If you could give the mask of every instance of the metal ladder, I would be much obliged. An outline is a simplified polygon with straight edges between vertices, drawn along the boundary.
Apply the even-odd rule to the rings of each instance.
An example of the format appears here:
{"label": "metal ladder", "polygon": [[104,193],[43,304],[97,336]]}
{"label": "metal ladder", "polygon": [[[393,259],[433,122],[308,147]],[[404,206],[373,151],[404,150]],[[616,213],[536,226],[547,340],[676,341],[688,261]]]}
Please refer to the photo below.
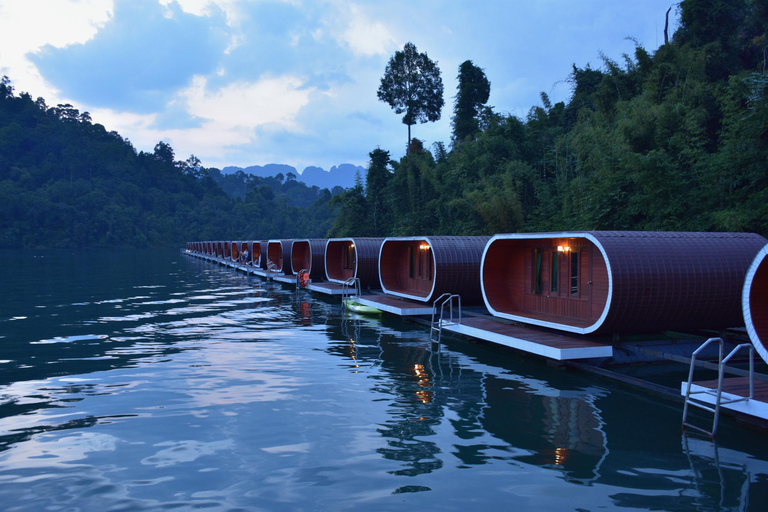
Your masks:
{"label": "metal ladder", "polygon": [[361,294],[361,288],[360,279],[356,277],[349,277],[342,285],[342,299],[341,303],[342,311],[346,311],[346,301],[354,297],[359,297]]}
{"label": "metal ladder", "polygon": [[[448,322],[454,323],[454,308],[453,306],[455,298],[457,303],[457,315],[458,321],[456,323],[461,324],[461,300],[460,295],[456,294],[444,293],[434,301],[431,323],[430,336],[430,341],[439,343],[441,342],[442,328],[445,315],[445,308],[448,304],[449,312],[449,318]],[[438,305],[440,308],[440,313],[436,321]],[[434,332],[437,332],[437,340],[434,339]]]}
{"label": "metal ladder", "polygon": [[[749,400],[754,397],[754,348],[752,344],[746,343],[738,345],[724,358],[723,353],[723,338],[710,338],[694,351],[692,355],[686,390],[681,430],[689,428],[709,436],[714,440],[717,430],[721,406]],[[745,348],[749,349],[749,396],[723,400],[722,393],[724,374],[727,369],[727,364],[740,350]],[[700,391],[691,391],[693,380],[694,369],[697,357],[706,347],[715,342],[719,344],[717,390],[707,389]],[[709,411],[714,414],[712,430],[710,431],[686,422],[690,405]],[[715,403],[714,407],[692,395],[704,394],[715,397]]]}

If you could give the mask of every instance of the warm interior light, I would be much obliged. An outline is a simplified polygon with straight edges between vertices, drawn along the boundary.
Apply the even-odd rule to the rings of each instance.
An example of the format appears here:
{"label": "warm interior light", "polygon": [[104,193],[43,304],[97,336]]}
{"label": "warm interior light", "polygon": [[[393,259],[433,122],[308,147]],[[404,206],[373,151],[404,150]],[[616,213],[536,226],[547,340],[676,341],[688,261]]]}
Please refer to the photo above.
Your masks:
{"label": "warm interior light", "polygon": [[570,247],[566,246],[558,246],[557,248],[558,252],[566,252],[566,253],[570,251]]}
{"label": "warm interior light", "polygon": [[422,244],[419,246],[421,250],[427,250],[431,247],[427,244]]}

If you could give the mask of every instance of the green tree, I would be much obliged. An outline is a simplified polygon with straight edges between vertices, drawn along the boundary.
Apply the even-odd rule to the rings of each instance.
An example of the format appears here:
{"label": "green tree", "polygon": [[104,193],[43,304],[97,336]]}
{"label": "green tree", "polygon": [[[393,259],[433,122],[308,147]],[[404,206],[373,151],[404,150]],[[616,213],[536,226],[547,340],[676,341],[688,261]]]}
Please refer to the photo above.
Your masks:
{"label": "green tree", "polygon": [[397,51],[387,64],[384,75],[377,93],[378,99],[387,103],[394,109],[397,114],[404,114],[402,122],[408,126],[408,147],[411,142],[411,126],[417,123],[435,122],[441,118],[441,110],[444,105],[442,81],[437,63],[429,59],[427,53],[418,53],[416,46],[409,41],[404,47],[403,51]]}
{"label": "green tree", "polygon": [[461,64],[459,68],[457,94],[454,109],[454,115],[452,119],[454,144],[469,139],[474,139],[480,129],[479,116],[485,104],[489,100],[490,88],[490,83],[482,69],[474,65],[470,59]]}
{"label": "green tree", "polygon": [[368,207],[371,218],[370,223],[373,236],[386,236],[390,223],[390,212],[387,206],[387,188],[391,177],[391,173],[388,167],[390,160],[390,152],[378,148],[369,153],[370,159],[370,163],[367,171],[365,188]]}

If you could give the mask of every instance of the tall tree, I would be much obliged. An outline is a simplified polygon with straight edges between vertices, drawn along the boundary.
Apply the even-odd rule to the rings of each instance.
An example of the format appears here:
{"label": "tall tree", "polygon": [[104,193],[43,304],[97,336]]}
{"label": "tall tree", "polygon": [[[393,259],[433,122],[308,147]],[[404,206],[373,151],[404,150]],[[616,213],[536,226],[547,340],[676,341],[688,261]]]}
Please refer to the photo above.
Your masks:
{"label": "tall tree", "polygon": [[454,109],[454,115],[452,119],[454,143],[461,142],[469,138],[473,140],[480,130],[478,117],[483,107],[489,98],[490,90],[490,84],[483,70],[473,64],[470,59],[461,64],[459,68],[457,94]]}
{"label": "tall tree", "polygon": [[369,153],[370,159],[370,163],[368,168],[365,188],[369,211],[371,218],[372,236],[384,236],[387,234],[389,214],[387,206],[387,193],[386,191],[391,175],[389,168],[390,156],[389,151],[378,148]]}
{"label": "tall tree", "polygon": [[403,51],[397,51],[390,59],[387,65],[377,93],[379,100],[386,102],[394,109],[396,114],[404,114],[402,122],[408,126],[408,147],[410,147],[411,135],[411,128],[412,124],[438,121],[441,116],[441,110],[444,105],[442,81],[437,63],[429,59],[427,53],[418,53],[416,46],[409,41],[404,47]]}

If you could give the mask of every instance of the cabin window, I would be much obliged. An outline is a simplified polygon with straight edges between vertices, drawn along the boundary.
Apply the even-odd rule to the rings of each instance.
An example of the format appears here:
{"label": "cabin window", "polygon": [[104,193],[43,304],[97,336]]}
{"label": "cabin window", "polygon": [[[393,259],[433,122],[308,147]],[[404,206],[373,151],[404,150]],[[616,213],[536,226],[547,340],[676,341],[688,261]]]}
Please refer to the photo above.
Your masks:
{"label": "cabin window", "polygon": [[415,253],[413,245],[408,247],[409,267],[409,277],[414,279],[415,275]]}
{"label": "cabin window", "polygon": [[572,252],[570,255],[570,295],[578,295],[578,278],[579,260],[579,256],[577,252]]}
{"label": "cabin window", "polygon": [[550,270],[551,280],[551,284],[550,288],[552,293],[558,293],[558,251],[552,251],[551,256],[551,266]]}
{"label": "cabin window", "polygon": [[541,249],[538,248],[534,249],[533,257],[534,263],[533,268],[534,272],[533,279],[533,289],[534,293],[539,294],[541,293],[541,275],[542,271],[541,264],[541,257],[542,259]]}

